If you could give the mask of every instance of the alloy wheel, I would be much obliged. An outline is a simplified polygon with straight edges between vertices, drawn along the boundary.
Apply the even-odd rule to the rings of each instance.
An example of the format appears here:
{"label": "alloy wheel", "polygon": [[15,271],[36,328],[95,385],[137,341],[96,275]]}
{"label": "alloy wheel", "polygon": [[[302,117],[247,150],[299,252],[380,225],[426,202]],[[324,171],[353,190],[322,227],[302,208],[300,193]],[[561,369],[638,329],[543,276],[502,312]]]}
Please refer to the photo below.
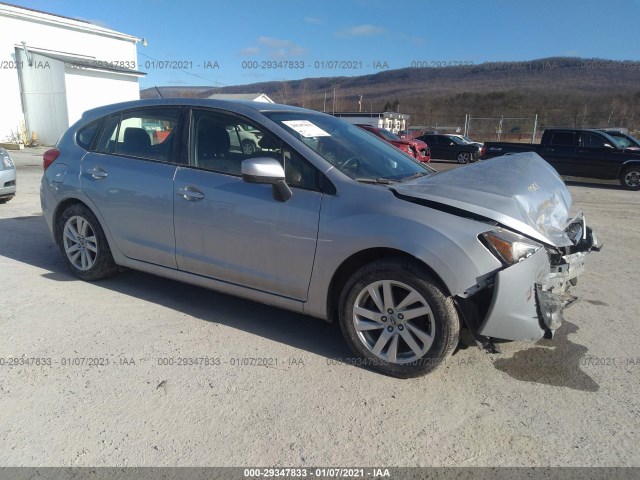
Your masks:
{"label": "alloy wheel", "polygon": [[431,307],[422,295],[412,287],[401,282],[389,280],[372,282],[358,294],[353,307],[353,323],[359,339],[369,351],[384,361],[401,364],[414,362],[424,356],[430,349],[435,337],[435,324]]}
{"label": "alloy wheel", "polygon": [[98,253],[98,247],[95,233],[89,222],[84,218],[80,216],[71,216],[64,225],[63,236],[64,250],[69,260],[73,267],[81,271],[86,271],[91,269],[95,263]]}

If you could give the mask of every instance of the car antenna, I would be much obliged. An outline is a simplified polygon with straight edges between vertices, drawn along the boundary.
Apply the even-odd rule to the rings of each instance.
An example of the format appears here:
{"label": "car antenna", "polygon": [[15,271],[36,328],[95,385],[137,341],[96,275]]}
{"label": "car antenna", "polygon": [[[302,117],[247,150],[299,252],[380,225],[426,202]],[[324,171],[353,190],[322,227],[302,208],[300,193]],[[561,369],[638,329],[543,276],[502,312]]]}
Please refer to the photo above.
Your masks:
{"label": "car antenna", "polygon": [[160,98],[164,98],[163,97],[158,87],[156,86],[153,87],[156,89],[156,90]]}

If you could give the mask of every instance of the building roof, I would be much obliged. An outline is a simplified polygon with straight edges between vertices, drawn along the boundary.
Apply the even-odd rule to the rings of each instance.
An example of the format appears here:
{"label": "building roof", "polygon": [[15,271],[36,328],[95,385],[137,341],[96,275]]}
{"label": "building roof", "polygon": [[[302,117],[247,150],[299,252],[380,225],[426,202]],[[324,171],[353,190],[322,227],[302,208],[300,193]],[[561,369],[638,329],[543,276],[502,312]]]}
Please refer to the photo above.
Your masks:
{"label": "building roof", "polygon": [[225,100],[233,100],[256,101],[266,103],[276,103],[265,94],[263,93],[243,93],[241,94],[214,94],[207,97],[208,99]]}
{"label": "building roof", "polygon": [[141,40],[140,38],[103,27],[86,20],[69,17],[25,7],[0,2],[0,16],[53,25],[109,37],[136,42]]}
{"label": "building roof", "polygon": [[393,112],[333,112],[332,115],[336,116],[353,118],[354,117],[380,118],[391,118],[408,119],[411,115],[401,113]]}
{"label": "building roof", "polygon": [[132,69],[126,68],[111,61],[98,59],[94,57],[82,56],[66,53],[26,47],[29,52],[54,60],[60,61],[72,67],[80,69],[94,70],[132,75],[140,77],[148,75],[146,73]]}

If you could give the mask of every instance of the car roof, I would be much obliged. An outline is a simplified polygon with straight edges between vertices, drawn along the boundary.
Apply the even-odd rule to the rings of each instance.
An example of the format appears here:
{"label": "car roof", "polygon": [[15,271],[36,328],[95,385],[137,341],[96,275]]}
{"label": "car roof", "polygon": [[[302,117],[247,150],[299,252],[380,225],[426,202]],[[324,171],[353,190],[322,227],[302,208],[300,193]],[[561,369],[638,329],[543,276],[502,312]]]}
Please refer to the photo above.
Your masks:
{"label": "car roof", "polygon": [[99,107],[84,112],[82,118],[89,120],[120,111],[125,110],[144,107],[163,106],[190,106],[216,108],[232,111],[240,113],[243,110],[249,108],[258,112],[280,111],[295,112],[320,113],[320,112],[293,106],[261,102],[234,100],[223,100],[188,98],[177,98],[165,98],[136,100],[112,104]]}

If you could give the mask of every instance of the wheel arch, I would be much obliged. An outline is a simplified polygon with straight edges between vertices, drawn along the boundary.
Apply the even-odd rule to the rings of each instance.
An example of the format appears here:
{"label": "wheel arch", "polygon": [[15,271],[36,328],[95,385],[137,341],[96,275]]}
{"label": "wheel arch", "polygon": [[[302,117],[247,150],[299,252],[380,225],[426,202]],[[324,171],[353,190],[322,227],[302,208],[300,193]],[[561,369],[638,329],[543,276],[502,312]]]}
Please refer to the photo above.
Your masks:
{"label": "wheel arch", "polygon": [[618,176],[621,176],[623,172],[627,169],[632,166],[636,167],[640,167],[640,160],[636,159],[629,159],[631,160],[627,160],[621,164],[618,172]]}
{"label": "wheel arch", "polygon": [[338,318],[339,302],[342,290],[349,279],[358,269],[374,261],[386,258],[395,258],[414,262],[427,271],[438,284],[438,285],[447,296],[451,295],[446,285],[440,276],[427,264],[418,258],[401,250],[385,247],[379,247],[362,250],[352,255],[343,261],[334,273],[330,281],[326,308],[327,316],[327,320],[332,323],[336,322]]}
{"label": "wheel arch", "polygon": [[113,251],[113,243],[111,239],[109,231],[105,227],[104,223],[100,214],[88,203],[77,197],[67,197],[59,202],[53,214],[52,223],[54,234],[54,239],[57,245],[58,241],[57,231],[59,219],[67,208],[75,204],[82,205],[91,211],[99,223],[100,227],[104,233],[112,253]]}

